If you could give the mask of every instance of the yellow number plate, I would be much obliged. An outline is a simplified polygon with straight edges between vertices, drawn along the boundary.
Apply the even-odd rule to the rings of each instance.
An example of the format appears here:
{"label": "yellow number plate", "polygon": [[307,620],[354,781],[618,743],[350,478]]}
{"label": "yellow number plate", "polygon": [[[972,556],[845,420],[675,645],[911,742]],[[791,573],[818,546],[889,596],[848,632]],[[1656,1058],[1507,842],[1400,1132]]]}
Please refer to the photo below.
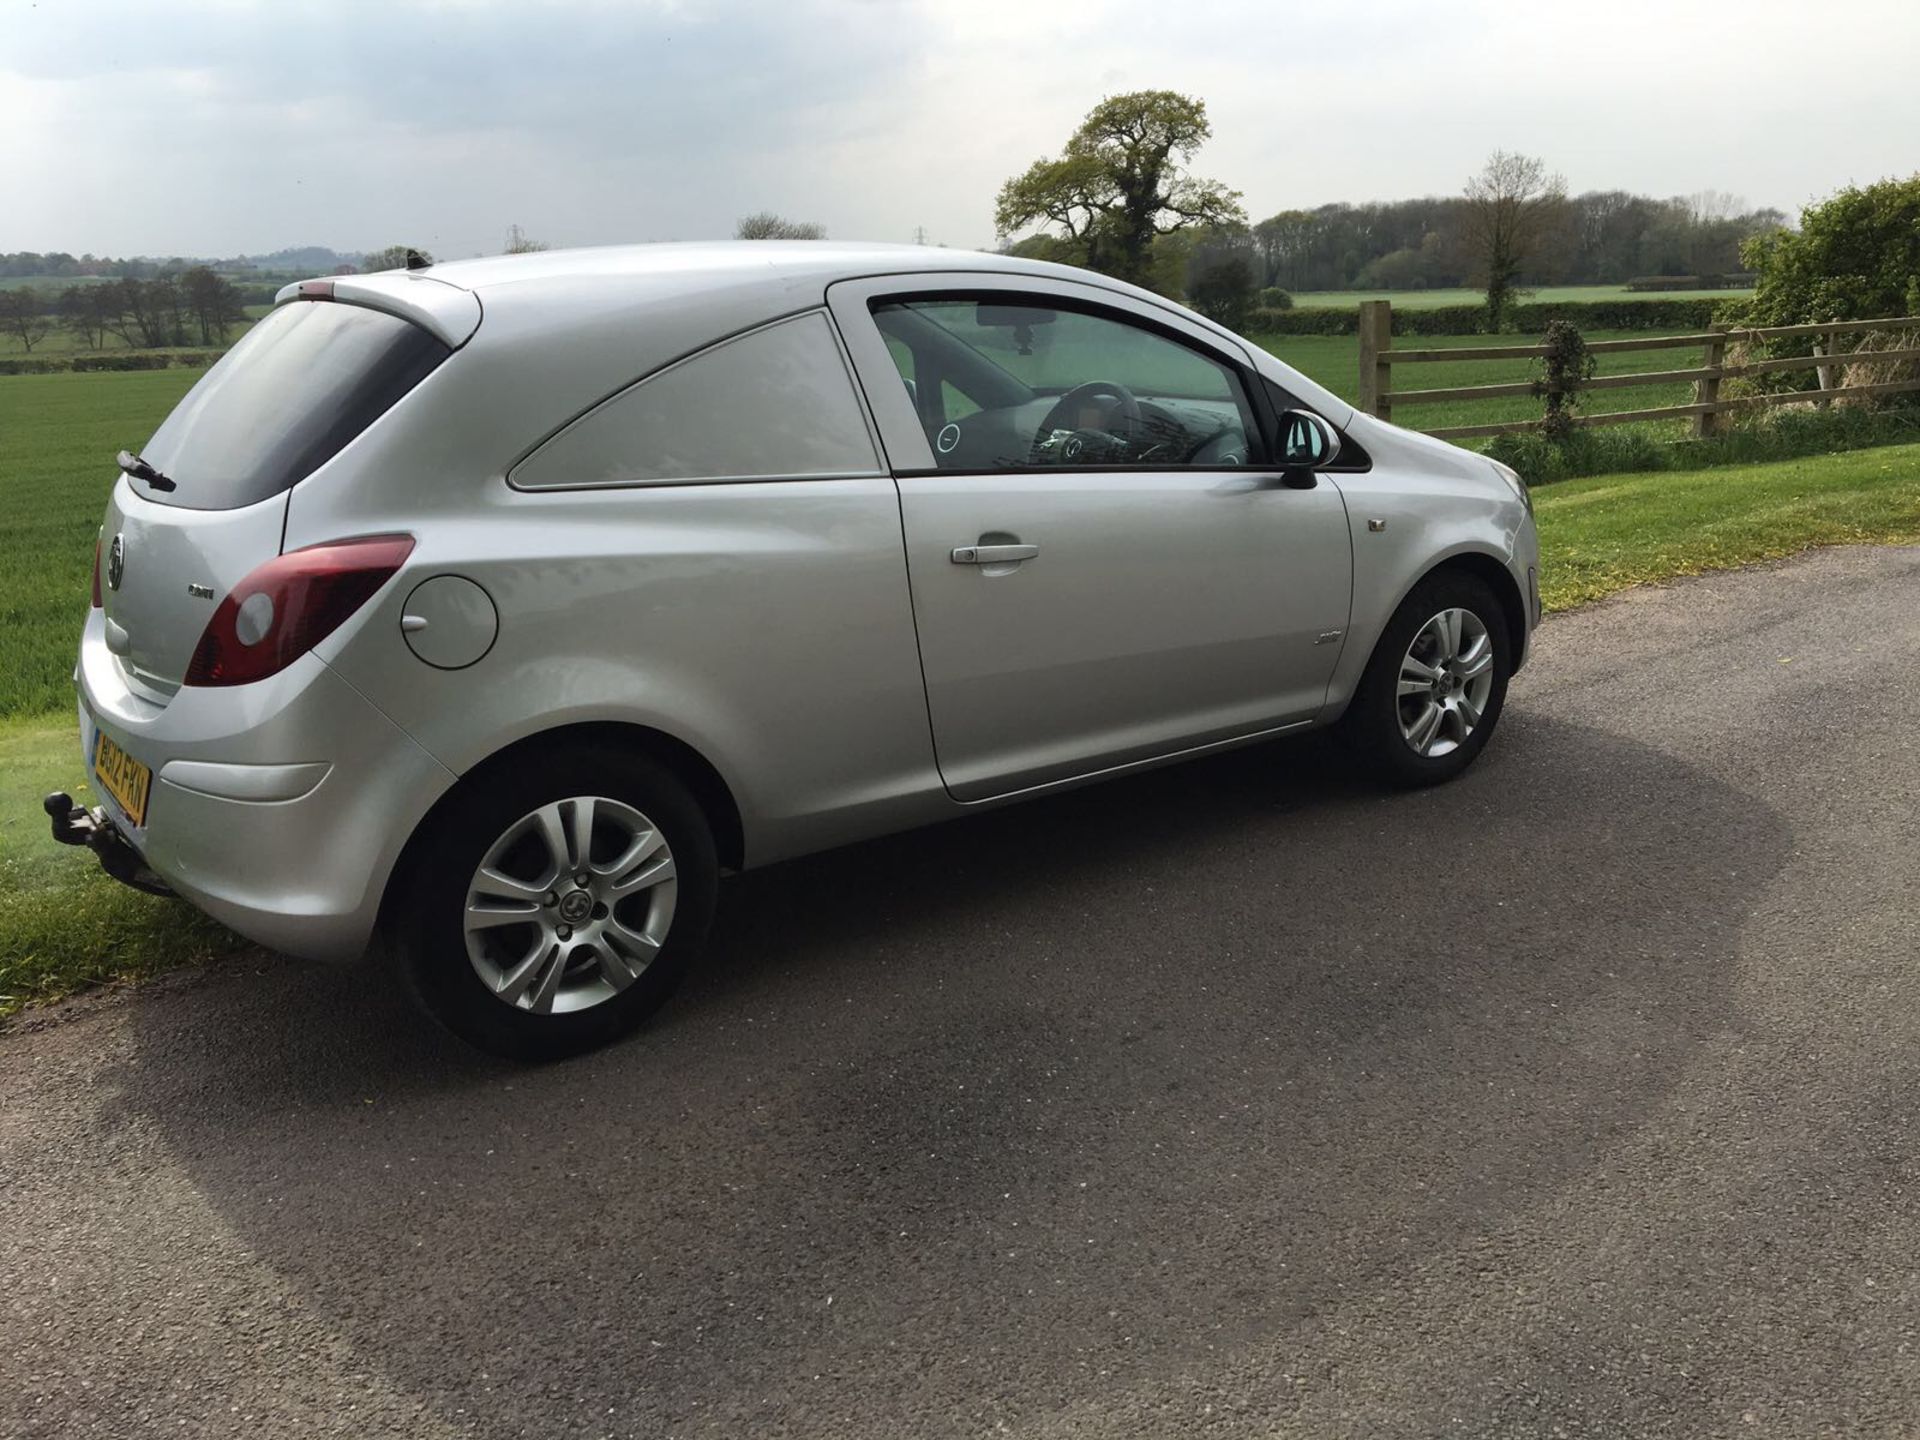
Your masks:
{"label": "yellow number plate", "polygon": [[95,777],[103,789],[119,803],[136,828],[142,827],[151,784],[151,769],[128,755],[102,732],[97,734],[94,762]]}

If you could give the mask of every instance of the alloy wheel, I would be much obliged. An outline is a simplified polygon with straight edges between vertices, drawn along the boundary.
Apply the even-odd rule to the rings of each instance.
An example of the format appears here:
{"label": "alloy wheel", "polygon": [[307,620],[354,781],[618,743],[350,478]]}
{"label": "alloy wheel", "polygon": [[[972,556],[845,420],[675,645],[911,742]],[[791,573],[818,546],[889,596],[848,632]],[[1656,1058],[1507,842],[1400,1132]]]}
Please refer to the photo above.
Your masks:
{"label": "alloy wheel", "polygon": [[468,958],[481,980],[500,1001],[537,1014],[571,1013],[598,1005],[629,987],[658,955],[673,920],[677,887],[673,854],[658,826],[636,808],[608,797],[577,796],[545,804],[509,826],[488,849],[469,882],[463,921]]}
{"label": "alloy wheel", "polygon": [[1486,626],[1470,609],[1448,608],[1433,616],[1417,631],[1401,663],[1397,687],[1397,708],[1402,737],[1416,754],[1430,758],[1442,756],[1467,743],[1490,701],[1494,678],[1493,643]]}

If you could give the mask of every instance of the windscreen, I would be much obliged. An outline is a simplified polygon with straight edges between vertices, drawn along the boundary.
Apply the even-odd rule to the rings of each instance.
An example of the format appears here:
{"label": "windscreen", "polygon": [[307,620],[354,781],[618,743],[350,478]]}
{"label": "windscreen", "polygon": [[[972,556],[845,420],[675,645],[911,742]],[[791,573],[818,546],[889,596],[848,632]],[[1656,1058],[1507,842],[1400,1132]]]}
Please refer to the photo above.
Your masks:
{"label": "windscreen", "polygon": [[286,490],[327,461],[408,392],[452,352],[442,341],[415,324],[380,311],[332,301],[299,301],[280,306],[257,323],[186,395],[140,454],[178,486],[169,493],[138,486],[146,498],[169,505],[202,510],[246,507]]}

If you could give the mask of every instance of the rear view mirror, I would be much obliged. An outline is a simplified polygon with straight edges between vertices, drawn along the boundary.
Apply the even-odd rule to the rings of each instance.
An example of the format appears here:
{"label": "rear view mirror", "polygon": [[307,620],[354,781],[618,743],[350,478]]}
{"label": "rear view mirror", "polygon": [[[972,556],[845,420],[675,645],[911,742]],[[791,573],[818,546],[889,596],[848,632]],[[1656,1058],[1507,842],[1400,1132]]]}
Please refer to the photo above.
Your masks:
{"label": "rear view mirror", "polygon": [[1280,414],[1280,460],[1283,468],[1290,471],[1311,471],[1329,466],[1337,459],[1340,449],[1339,434],[1319,416],[1303,410],[1289,410]]}
{"label": "rear view mirror", "polygon": [[1026,305],[1001,305],[980,301],[976,306],[975,323],[984,328],[1021,328],[1053,324],[1057,316],[1052,309]]}

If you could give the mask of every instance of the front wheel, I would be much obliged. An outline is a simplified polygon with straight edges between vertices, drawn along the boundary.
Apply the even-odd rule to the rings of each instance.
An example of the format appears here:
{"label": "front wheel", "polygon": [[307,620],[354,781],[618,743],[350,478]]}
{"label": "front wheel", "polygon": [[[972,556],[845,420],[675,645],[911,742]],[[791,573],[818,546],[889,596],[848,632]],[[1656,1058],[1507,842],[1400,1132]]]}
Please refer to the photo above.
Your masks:
{"label": "front wheel", "polygon": [[1377,764],[1392,782],[1408,786],[1430,785],[1452,779],[1466,769],[1488,741],[1503,708],[1512,662],[1511,642],[1503,609],[1488,585],[1465,572],[1444,572],[1421,581],[1402,603],[1384,630],[1342,723],[1368,761]]}
{"label": "front wheel", "polygon": [[597,747],[535,758],[476,774],[435,818],[414,864],[386,906],[410,986],[428,1011],[459,1036],[488,1051],[522,1059],[556,1058],[602,1045],[637,1026],[664,1003],[703,947],[715,903],[718,867],[710,829],[697,802],[673,774],[649,759]]}

